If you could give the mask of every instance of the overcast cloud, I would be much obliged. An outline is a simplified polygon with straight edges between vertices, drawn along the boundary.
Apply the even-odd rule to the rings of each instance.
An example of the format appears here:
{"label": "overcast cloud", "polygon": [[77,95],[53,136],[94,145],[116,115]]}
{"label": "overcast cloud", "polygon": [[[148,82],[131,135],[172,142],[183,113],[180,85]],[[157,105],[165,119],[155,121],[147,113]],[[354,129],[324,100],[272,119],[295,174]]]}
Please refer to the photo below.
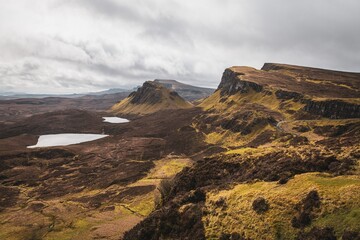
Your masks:
{"label": "overcast cloud", "polygon": [[185,1],[181,0],[30,0],[0,0],[0,92],[9,91],[37,93],[67,93],[93,91],[117,87],[129,87],[139,85],[144,81],[159,78],[176,79],[186,83],[203,86],[217,87],[224,68],[235,65],[245,65],[260,68],[264,62],[277,62],[359,72],[360,64],[360,1],[356,0],[210,0]]}

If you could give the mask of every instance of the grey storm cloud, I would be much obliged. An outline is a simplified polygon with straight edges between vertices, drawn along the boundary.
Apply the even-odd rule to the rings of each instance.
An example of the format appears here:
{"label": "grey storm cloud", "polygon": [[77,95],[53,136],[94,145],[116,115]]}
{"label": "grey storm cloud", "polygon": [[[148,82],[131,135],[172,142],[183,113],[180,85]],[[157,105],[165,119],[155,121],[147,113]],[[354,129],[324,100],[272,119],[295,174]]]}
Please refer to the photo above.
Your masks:
{"label": "grey storm cloud", "polygon": [[203,0],[191,1],[169,0],[62,0],[34,1],[18,0],[14,1],[1,1],[0,6],[0,91],[64,93],[93,91],[115,87],[132,87],[140,84],[144,81],[159,78],[176,79],[186,83],[203,86],[217,87],[224,68],[235,65],[246,65],[260,68],[264,62],[277,62],[359,72],[360,62],[360,13],[360,2],[356,0],[306,0],[300,1],[278,0]]}

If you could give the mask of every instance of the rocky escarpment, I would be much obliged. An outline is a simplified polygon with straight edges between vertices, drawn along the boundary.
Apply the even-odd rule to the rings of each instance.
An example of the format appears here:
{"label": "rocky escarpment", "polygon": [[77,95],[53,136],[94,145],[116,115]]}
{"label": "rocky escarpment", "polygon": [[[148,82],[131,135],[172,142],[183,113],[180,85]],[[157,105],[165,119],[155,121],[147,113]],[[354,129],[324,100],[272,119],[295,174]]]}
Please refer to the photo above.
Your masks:
{"label": "rocky escarpment", "polygon": [[232,67],[225,70],[217,90],[223,99],[232,95],[250,93],[251,91],[268,95],[275,95],[278,100],[283,101],[290,100],[303,105],[300,110],[311,114],[333,119],[352,118],[360,118],[360,105],[358,101],[360,94],[358,87],[360,87],[360,74],[356,73],[350,73],[326,70],[288,65],[274,64],[266,63],[261,71],[248,67]]}
{"label": "rocky escarpment", "polygon": [[[318,91],[319,87],[323,87],[323,83],[314,83],[312,79],[324,79],[330,76],[329,70],[313,70],[309,68],[285,65],[277,68],[278,64],[267,64],[264,70],[259,70],[249,67],[231,67],[226,69],[216,92],[204,100],[200,105],[205,109],[206,113],[196,118],[195,124],[199,130],[205,133],[207,142],[215,144],[224,143],[227,147],[250,146],[258,146],[274,139],[283,138],[283,134],[293,135],[293,133],[288,133],[281,127],[282,123],[291,122],[295,120],[311,120],[324,118],[333,119],[353,119],[359,118],[360,110],[359,98],[353,96],[356,91],[352,90],[352,86],[357,86],[357,73],[340,73],[341,81],[334,81],[330,78],[326,81],[332,83],[326,85],[325,89],[330,89],[329,92]],[[343,87],[347,76],[349,80],[347,87]],[[294,125],[295,129],[301,129]],[[301,138],[306,142],[306,138]],[[344,89],[345,93],[340,90]]]}
{"label": "rocky escarpment", "polygon": [[248,93],[251,89],[257,92],[261,92],[263,88],[264,87],[260,85],[250,81],[242,80],[241,76],[246,75],[240,72],[233,71],[230,69],[226,69],[223,74],[221,81],[218,87],[219,92],[220,91],[222,96],[225,95],[232,95],[236,93]]}
{"label": "rocky escarpment", "polygon": [[263,86],[267,86],[274,89],[280,89],[285,91],[298,93],[312,97],[323,98],[359,98],[360,94],[360,73],[343,72],[328,70],[305,67],[291,65],[267,63],[261,70],[249,67],[243,67],[235,66],[226,69],[223,75],[223,78],[218,88],[219,89],[230,84],[231,80],[237,78],[238,80],[247,81]]}
{"label": "rocky escarpment", "polygon": [[305,105],[304,110],[312,114],[319,115],[323,117],[334,119],[355,118],[360,118],[360,105],[351,103],[349,103],[339,100],[316,101],[312,100],[307,100]]}
{"label": "rocky escarpment", "polygon": [[157,85],[148,81],[144,83],[142,87],[138,88],[137,91],[131,93],[129,96],[131,98],[130,102],[134,104],[141,104],[146,103],[151,104],[155,104],[160,102],[162,97],[161,90]]}
{"label": "rocky escarpment", "polygon": [[147,81],[136,91],[130,94],[127,98],[116,104],[112,107],[112,111],[116,113],[122,114],[135,115],[143,115],[153,113],[161,110],[172,109],[180,109],[189,108],[193,106],[181,97],[177,93],[166,88],[162,85],[156,82],[152,81]]}
{"label": "rocky escarpment", "polygon": [[293,99],[295,100],[299,100],[304,98],[304,96],[300,93],[287,91],[280,89],[276,91],[275,94],[278,99],[287,100]]}
{"label": "rocky escarpment", "polygon": [[308,98],[301,93],[293,92],[282,90],[278,90],[274,93],[278,99],[285,100],[292,100],[306,105],[301,109],[311,114],[333,119],[358,118],[360,118],[360,105],[355,103],[347,102],[344,98],[344,100],[339,99],[319,100],[313,100]]}

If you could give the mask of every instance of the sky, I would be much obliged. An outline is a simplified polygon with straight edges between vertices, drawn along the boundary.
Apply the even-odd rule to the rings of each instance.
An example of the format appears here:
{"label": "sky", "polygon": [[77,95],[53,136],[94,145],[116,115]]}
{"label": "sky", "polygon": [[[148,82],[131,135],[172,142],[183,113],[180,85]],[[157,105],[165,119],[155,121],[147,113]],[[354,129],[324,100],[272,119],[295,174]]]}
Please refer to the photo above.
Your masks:
{"label": "sky", "polygon": [[130,88],[140,85],[145,81],[156,79],[175,79],[188,84],[207,87],[217,87],[224,69],[231,66],[243,65],[261,68],[264,62],[276,62],[356,72],[360,72],[360,1],[356,0],[198,0],[48,0],[0,0],[0,92],[55,93],[77,93],[102,90],[112,88]]}

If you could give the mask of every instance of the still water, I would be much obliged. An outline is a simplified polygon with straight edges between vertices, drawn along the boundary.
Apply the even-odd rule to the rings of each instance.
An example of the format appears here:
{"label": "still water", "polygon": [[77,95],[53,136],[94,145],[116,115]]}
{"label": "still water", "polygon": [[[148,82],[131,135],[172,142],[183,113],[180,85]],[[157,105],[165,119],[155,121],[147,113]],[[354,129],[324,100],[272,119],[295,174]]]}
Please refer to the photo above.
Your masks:
{"label": "still water", "polygon": [[114,123],[125,123],[129,122],[129,120],[124,118],[114,117],[103,117],[104,121],[103,119],[103,122]]}
{"label": "still water", "polygon": [[28,148],[47,147],[60,146],[64,146],[68,145],[75,144],[92,141],[103,138],[108,136],[109,135],[101,134],[80,134],[68,133],[65,133],[61,134],[57,134],[41,135],[38,140],[37,144],[32,146],[28,146]]}

